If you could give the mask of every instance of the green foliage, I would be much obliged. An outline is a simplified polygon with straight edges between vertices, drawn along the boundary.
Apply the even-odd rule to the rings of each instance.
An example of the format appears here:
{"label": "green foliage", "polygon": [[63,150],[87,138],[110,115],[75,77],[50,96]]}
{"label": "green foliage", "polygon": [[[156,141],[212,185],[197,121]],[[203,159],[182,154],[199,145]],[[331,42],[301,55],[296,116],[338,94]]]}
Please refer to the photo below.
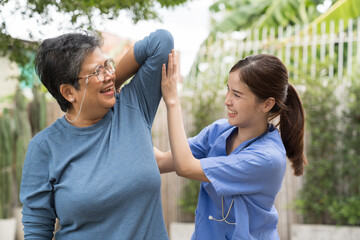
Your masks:
{"label": "green foliage", "polygon": [[[277,52],[280,59],[284,58],[283,54],[288,43],[293,46],[298,44],[293,40],[299,35],[302,39],[305,35],[312,34],[312,27],[317,25],[317,30],[320,31],[322,23],[327,23],[348,17],[355,18],[359,16],[359,11],[353,9],[357,7],[359,0],[333,1],[333,6],[325,13],[320,15],[315,9],[317,5],[323,2],[322,0],[278,0],[274,1],[258,0],[251,1],[247,0],[217,0],[209,9],[216,14],[223,14],[224,20],[213,19],[213,28],[207,39],[203,42],[196,59],[191,69],[191,82],[197,81],[197,87],[201,87],[203,81],[222,81],[229,68],[225,66],[232,57],[232,63],[239,59],[258,52],[269,53],[273,54]],[[201,66],[205,63],[209,66],[205,73],[201,70]],[[279,36],[279,29],[285,30],[285,40],[283,35]],[[335,35],[339,30],[339,24],[335,23]],[[324,32],[329,34],[330,28],[328,24]],[[255,48],[259,43],[258,40],[267,44],[260,44],[259,49]],[[311,61],[311,54],[310,50],[307,52],[309,61]],[[349,21],[344,20],[344,28],[346,28]],[[337,64],[334,64],[334,72],[337,72]],[[335,45],[335,55],[337,51],[338,45]],[[304,52],[300,46],[300,55]],[[296,56],[291,55],[292,62]],[[269,38],[274,34],[275,39]],[[241,31],[237,33],[234,35],[234,31]],[[346,44],[343,48],[347,48]]]}
{"label": "green foliage", "polygon": [[349,225],[355,225],[360,226],[360,177],[359,179],[360,167],[359,163],[360,161],[360,111],[358,104],[360,101],[360,84],[358,80],[360,75],[358,72],[354,77],[351,85],[348,89],[348,99],[345,111],[341,120],[342,125],[342,136],[341,149],[342,161],[338,164],[339,168],[337,170],[340,176],[338,180],[338,193],[329,208],[330,214],[336,224]]}
{"label": "green foliage", "polygon": [[30,105],[30,120],[32,132],[33,136],[34,135],[46,127],[47,114],[46,107],[46,103],[45,94],[41,92],[39,86],[35,85],[32,89],[33,94],[34,98]]}
{"label": "green foliage", "polygon": [[[30,42],[24,41],[17,39],[12,38],[5,30],[6,26],[3,22],[3,26],[0,29],[0,56],[6,56],[10,61],[15,62],[22,68],[25,68],[32,59],[32,56],[28,54],[30,53],[28,52],[35,52],[38,46],[38,43],[34,42]],[[19,81],[23,81],[25,80],[22,75],[21,77],[20,75],[19,80]]]}
{"label": "green foliage", "polygon": [[[15,128],[11,134],[14,136],[13,149],[14,149],[13,164],[12,168],[13,178],[15,183],[14,188],[17,197],[20,192],[20,187],[22,175],[22,170],[24,162],[28,144],[32,137],[32,132],[28,114],[27,111],[27,105],[28,103],[25,97],[18,88],[15,95],[15,108],[12,114],[15,126]],[[20,206],[20,201],[16,196],[15,203],[18,206]]]}
{"label": "green foliage", "polygon": [[11,184],[12,180],[11,171],[13,155],[13,151],[12,146],[13,148],[14,136],[10,133],[15,129],[14,123],[7,109],[4,109],[2,118],[0,116],[0,188],[1,192],[0,197],[0,218],[7,218],[11,216],[11,211],[12,193]]}
{"label": "green foliage", "polygon": [[[93,22],[95,18],[108,19],[113,19],[117,18],[122,10],[126,10],[130,14],[132,19],[135,23],[140,20],[155,19],[159,19],[155,7],[157,3],[162,7],[173,7],[181,4],[189,0],[117,0],[89,1],[83,0],[79,1],[65,0],[60,1],[38,0],[27,0],[21,4],[15,0],[9,0],[7,1],[1,1],[0,8],[0,12],[5,11],[3,6],[13,3],[13,7],[8,10],[14,15],[21,14],[24,19],[36,19],[38,26],[46,25],[54,21],[52,13],[54,10],[68,16],[73,29],[93,29]],[[6,19],[0,18],[0,56],[7,56],[11,61],[15,62],[21,67],[25,67],[31,59],[29,52],[35,52],[38,46],[38,42],[31,42],[15,39],[9,34]],[[58,28],[63,30],[67,18],[64,16],[64,22],[59,24]],[[29,26],[29,40],[33,39],[30,29],[33,26]],[[22,81],[25,80],[21,78],[18,80]],[[45,35],[43,34],[40,29],[40,34]]]}
{"label": "green foliage", "polygon": [[316,10],[316,6],[320,1],[304,0],[277,0],[273,1],[263,0],[218,0],[210,8],[211,11],[216,12],[222,12],[224,16],[224,19],[218,22],[214,22],[213,27],[213,32],[221,31],[222,32],[227,32],[244,30],[254,28],[272,27],[285,26],[299,24],[305,24],[316,18],[319,14]]}
{"label": "green foliage", "polygon": [[[354,19],[360,16],[360,10],[358,7],[360,3],[360,0],[347,0],[345,1],[339,1],[332,5],[330,9],[323,14],[316,18],[310,25],[309,32],[311,29],[311,27],[316,25],[321,26],[322,23],[324,23],[328,26],[329,26],[331,21],[337,22],[345,17],[349,19],[353,18]],[[348,22],[348,21],[344,20],[344,27],[346,30]],[[336,34],[339,30],[339,27],[336,23],[335,28],[335,29]],[[317,34],[321,34],[321,29],[319,26],[317,29]],[[329,33],[329,27],[326,32]]]}
{"label": "green foliage", "polygon": [[80,1],[64,0],[60,1],[38,0],[28,0],[27,4],[30,17],[34,14],[39,14],[47,20],[51,20],[51,16],[48,15],[50,6],[53,6],[58,12],[69,13],[71,16],[71,23],[76,23],[79,17],[84,16],[88,18],[90,24],[91,24],[94,11],[95,10],[99,11],[101,15],[102,15],[109,19],[114,19],[119,16],[121,10],[128,10],[132,15],[133,22],[136,22],[140,20],[158,18],[157,14],[154,8],[157,1],[162,7],[169,7],[178,5],[185,2],[187,0],[176,0],[172,1],[168,0],[158,0],[154,1],[150,0],[120,0],[116,1],[112,0],[94,1]]}
{"label": "green foliage", "polygon": [[[337,129],[338,118],[335,110],[339,103],[333,95],[337,85],[334,81],[327,81],[326,77],[313,79],[308,75],[304,75],[300,77],[305,82],[306,90],[302,97],[303,102],[306,114],[306,129],[310,143],[307,144],[307,154],[309,165],[306,171],[306,182],[301,193],[302,203],[297,202],[301,208],[301,212],[304,214],[305,222],[317,222],[328,223],[328,211],[327,207],[332,200],[332,196],[336,193],[336,189],[332,186],[336,186],[337,176],[336,165],[339,155],[337,148],[339,133]],[[324,84],[326,81],[328,84]]]}
{"label": "green foliage", "polygon": [[6,218],[11,216],[11,210],[13,206],[20,206],[20,202],[18,198],[20,191],[20,186],[22,175],[22,171],[28,144],[34,134],[45,127],[46,117],[46,108],[44,94],[37,91],[39,90],[32,90],[39,96],[37,96],[32,104],[32,109],[38,109],[31,111],[31,117],[37,119],[37,123],[33,124],[36,128],[32,129],[28,112],[28,102],[25,97],[19,89],[17,89],[14,98],[14,108],[10,109],[4,109],[0,115],[0,187],[1,191],[0,198],[0,218]]}
{"label": "green foliage", "polygon": [[28,61],[23,63],[18,63],[18,66],[20,70],[20,75],[16,77],[21,84],[19,85],[22,87],[31,87],[34,85],[38,86],[40,83],[40,81],[38,77],[35,72],[35,50],[31,51],[26,49],[24,53],[23,53]]}
{"label": "green foliage", "polygon": [[199,181],[193,180],[188,180],[183,189],[183,197],[179,200],[179,204],[184,212],[189,213],[193,215],[195,214],[196,206],[197,208],[198,197],[200,189],[200,185]]}
{"label": "green foliage", "polygon": [[221,96],[219,96],[219,91],[216,87],[206,86],[202,86],[206,88],[204,88],[200,91],[194,91],[194,97],[187,100],[192,102],[193,109],[191,113],[194,119],[194,129],[190,135],[193,136],[197,135],[202,129],[209,125],[216,120],[223,109],[223,102],[219,102]]}
{"label": "green foliage", "polygon": [[[297,208],[304,218],[304,223],[319,224],[360,225],[360,180],[359,176],[360,168],[359,164],[360,160],[360,112],[357,104],[360,99],[360,84],[355,81],[351,84],[351,87],[346,90],[349,96],[349,100],[347,104],[339,102],[337,95],[345,85],[337,82],[326,77],[321,77],[316,79],[312,79],[303,75],[301,79],[306,85],[306,90],[302,97],[306,114],[307,131],[308,137],[307,150],[307,154],[309,165],[306,171],[305,182],[299,198],[296,202]],[[319,71],[326,71],[326,69],[319,68]],[[342,109],[346,109],[345,113],[342,113]]]}
{"label": "green foliage", "polygon": [[360,194],[358,193],[357,195],[349,196],[351,197],[345,196],[340,196],[336,199],[334,199],[331,203],[329,207],[329,211],[330,215],[334,220],[337,225],[348,225],[359,226],[360,224]]}

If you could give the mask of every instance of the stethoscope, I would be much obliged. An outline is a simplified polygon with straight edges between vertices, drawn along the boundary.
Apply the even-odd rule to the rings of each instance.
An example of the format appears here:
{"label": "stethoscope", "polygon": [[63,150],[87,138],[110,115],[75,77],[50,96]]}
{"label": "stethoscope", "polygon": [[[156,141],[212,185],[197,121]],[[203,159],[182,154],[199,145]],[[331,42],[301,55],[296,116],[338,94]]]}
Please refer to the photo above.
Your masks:
{"label": "stethoscope", "polygon": [[[225,223],[229,224],[236,225],[236,223],[228,222],[226,219],[228,218],[229,214],[234,202],[234,197],[232,197],[232,200],[229,208],[227,212],[226,216],[224,216],[224,198],[222,195],[222,219],[216,219],[211,215],[208,216],[209,220],[212,220],[220,222],[224,221]],[[268,122],[267,126],[268,124],[267,130],[263,133],[247,143],[246,145],[241,148],[239,152],[240,152],[249,146],[256,141],[263,137],[270,131],[271,126]]]}

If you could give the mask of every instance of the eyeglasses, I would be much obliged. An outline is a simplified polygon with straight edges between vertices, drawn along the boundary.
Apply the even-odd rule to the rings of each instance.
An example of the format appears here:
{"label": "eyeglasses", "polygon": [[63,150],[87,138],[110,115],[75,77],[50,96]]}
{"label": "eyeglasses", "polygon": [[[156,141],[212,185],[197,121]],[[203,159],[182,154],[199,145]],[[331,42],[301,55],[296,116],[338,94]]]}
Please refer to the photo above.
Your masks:
{"label": "eyeglasses", "polygon": [[94,73],[89,75],[87,75],[83,77],[79,77],[78,79],[88,78],[92,76],[96,75],[98,80],[102,82],[103,81],[105,80],[105,77],[107,73],[106,71],[107,71],[111,74],[114,74],[115,72],[115,63],[113,59],[107,59],[104,66],[102,65],[97,66]]}

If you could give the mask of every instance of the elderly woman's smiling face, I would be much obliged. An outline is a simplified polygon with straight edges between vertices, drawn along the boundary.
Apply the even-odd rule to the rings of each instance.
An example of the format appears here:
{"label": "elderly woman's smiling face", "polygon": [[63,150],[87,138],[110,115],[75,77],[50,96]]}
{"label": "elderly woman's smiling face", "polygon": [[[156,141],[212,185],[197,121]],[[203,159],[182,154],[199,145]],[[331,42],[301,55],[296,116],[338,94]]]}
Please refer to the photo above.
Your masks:
{"label": "elderly woman's smiling face", "polygon": [[[113,107],[116,101],[115,98],[115,72],[109,71],[112,68],[109,66],[104,69],[105,66],[107,62],[107,60],[99,48],[96,48],[93,52],[86,56],[81,66],[81,69],[78,77],[82,79],[79,80],[80,88],[77,92],[77,103],[75,104],[80,104],[86,87],[86,95],[83,103],[81,115],[87,119],[91,119],[96,118],[102,115],[103,116],[107,113],[110,108]],[[99,74],[102,74],[102,76],[95,75],[97,69],[103,69]],[[86,85],[86,79],[88,79],[87,88]]]}

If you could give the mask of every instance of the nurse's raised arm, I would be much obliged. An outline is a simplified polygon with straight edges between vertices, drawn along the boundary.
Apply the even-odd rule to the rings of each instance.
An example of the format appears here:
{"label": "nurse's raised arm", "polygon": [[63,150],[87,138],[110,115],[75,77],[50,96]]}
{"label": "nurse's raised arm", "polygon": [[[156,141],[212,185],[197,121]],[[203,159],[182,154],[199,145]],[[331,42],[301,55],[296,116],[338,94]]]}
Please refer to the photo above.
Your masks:
{"label": "nurse's raised arm", "polygon": [[163,64],[162,71],[162,79],[161,86],[163,98],[165,102],[167,110],[168,128],[171,150],[173,158],[174,166],[176,173],[180,176],[200,181],[209,182],[202,168],[199,160],[194,157],[189,146],[186,135],[182,118],[181,106],[176,87],[178,75],[177,65],[174,50],[169,54],[168,67],[167,72],[165,64]]}

